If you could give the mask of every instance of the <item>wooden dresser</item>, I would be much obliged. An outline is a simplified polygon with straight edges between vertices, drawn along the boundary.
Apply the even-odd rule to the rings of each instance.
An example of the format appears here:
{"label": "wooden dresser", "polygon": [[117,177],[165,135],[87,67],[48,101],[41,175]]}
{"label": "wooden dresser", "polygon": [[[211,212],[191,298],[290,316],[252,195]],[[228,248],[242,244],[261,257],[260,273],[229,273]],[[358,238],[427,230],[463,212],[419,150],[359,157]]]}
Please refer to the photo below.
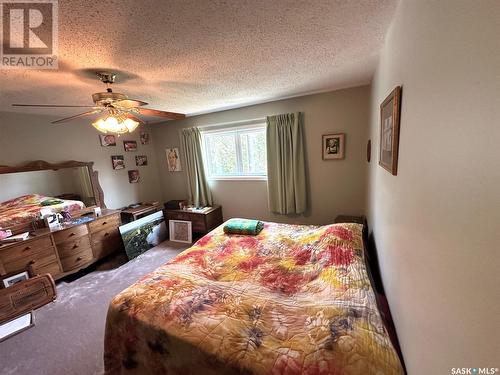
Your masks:
{"label": "wooden dresser", "polygon": [[176,209],[178,210],[164,210],[166,220],[177,220],[190,221],[192,224],[192,231],[195,233],[205,234],[215,228],[219,225],[223,223],[222,209],[221,206],[214,206],[205,212],[195,212],[184,210]]}
{"label": "wooden dresser", "polygon": [[78,271],[122,247],[122,243],[118,228],[121,224],[120,211],[103,209],[101,217],[93,217],[93,220],[86,223],[71,225],[65,225],[62,229],[50,230],[45,228],[35,231],[26,241],[0,246],[0,274],[22,271],[30,268],[35,274],[50,273],[56,279]]}

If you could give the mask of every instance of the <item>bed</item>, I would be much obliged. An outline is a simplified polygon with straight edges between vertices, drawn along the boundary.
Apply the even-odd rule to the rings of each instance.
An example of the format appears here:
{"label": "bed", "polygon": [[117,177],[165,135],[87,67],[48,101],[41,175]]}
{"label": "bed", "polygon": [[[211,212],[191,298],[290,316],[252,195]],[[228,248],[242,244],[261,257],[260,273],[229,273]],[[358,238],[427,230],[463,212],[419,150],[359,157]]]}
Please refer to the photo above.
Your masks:
{"label": "bed", "polygon": [[110,303],[106,326],[104,362],[106,374],[310,374],[404,374],[403,368],[382,321],[365,266],[361,224],[336,224],[319,227],[267,223],[258,236],[225,235],[221,226],[199,240],[193,246],[117,295]]}
{"label": "bed", "polygon": [[85,204],[83,202],[75,200],[68,200],[44,196],[37,194],[29,194],[6,201],[0,203],[0,228],[5,228],[35,220],[35,219],[39,218],[40,210],[43,208],[50,208],[53,213],[64,211],[71,212],[85,208]]}

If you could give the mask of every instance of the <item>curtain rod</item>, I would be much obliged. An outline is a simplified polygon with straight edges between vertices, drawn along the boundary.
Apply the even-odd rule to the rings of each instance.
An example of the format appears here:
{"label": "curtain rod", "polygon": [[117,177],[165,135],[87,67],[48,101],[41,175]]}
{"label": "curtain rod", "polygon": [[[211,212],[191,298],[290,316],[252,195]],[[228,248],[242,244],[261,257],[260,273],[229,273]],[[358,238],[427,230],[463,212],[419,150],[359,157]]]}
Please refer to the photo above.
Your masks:
{"label": "curtain rod", "polygon": [[266,121],[266,117],[261,117],[263,118],[245,119],[247,120],[231,121],[222,123],[210,124],[208,125],[196,126],[200,129],[204,129],[217,127],[221,127],[233,125],[240,125],[251,124],[257,122],[264,122]]}

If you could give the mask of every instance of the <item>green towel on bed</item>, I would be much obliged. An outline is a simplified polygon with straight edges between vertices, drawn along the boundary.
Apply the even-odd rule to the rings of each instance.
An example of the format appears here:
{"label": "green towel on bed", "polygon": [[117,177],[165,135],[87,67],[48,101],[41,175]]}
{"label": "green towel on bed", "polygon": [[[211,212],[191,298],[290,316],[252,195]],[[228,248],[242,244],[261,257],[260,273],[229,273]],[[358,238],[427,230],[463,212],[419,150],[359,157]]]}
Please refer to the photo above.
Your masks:
{"label": "green towel on bed", "polygon": [[50,198],[45,200],[40,203],[41,206],[50,206],[63,203],[63,201],[59,199],[54,198]]}
{"label": "green towel on bed", "polygon": [[258,220],[242,219],[231,219],[224,225],[223,229],[226,234],[235,234],[252,235],[256,235],[260,233],[264,226],[263,222]]}

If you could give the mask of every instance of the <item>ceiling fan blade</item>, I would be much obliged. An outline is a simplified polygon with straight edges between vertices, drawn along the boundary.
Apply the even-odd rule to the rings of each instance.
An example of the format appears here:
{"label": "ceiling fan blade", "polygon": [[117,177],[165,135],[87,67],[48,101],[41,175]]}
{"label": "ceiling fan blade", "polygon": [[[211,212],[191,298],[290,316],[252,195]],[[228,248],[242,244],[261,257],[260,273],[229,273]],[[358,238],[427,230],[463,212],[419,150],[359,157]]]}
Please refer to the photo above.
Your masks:
{"label": "ceiling fan blade", "polygon": [[57,120],[52,122],[52,124],[56,124],[65,122],[69,121],[82,117],[88,116],[93,114],[102,112],[102,109],[97,109],[95,110],[94,110],[86,112],[69,117]]}
{"label": "ceiling fan blade", "polygon": [[126,117],[138,122],[138,123],[143,124],[145,124],[145,122],[137,117],[131,114],[132,113],[128,113],[127,112]]}
{"label": "ceiling fan blade", "polygon": [[12,106],[21,107],[58,107],[77,108],[93,108],[96,106],[92,105],[59,105],[39,104],[12,104]]}
{"label": "ceiling fan blade", "polygon": [[143,115],[149,116],[153,116],[162,117],[174,120],[183,119],[187,116],[187,115],[178,113],[162,111],[148,108],[137,108],[138,112]]}
{"label": "ceiling fan blade", "polygon": [[142,106],[149,104],[147,103],[142,101],[130,99],[122,99],[124,100],[120,100],[113,103],[113,106],[117,106],[123,108],[134,108]]}

